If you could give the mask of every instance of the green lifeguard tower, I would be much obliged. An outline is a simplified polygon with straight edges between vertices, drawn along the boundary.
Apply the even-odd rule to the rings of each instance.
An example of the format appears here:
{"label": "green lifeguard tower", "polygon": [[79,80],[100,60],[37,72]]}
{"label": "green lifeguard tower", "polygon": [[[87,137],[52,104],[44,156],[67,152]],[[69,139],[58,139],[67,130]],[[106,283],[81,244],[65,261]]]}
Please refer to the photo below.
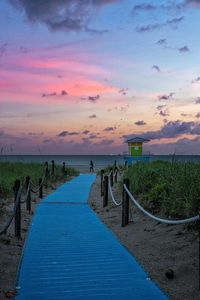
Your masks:
{"label": "green lifeguard tower", "polygon": [[148,142],[151,140],[140,137],[136,137],[131,139],[130,139],[126,141],[128,144],[128,155],[124,157],[127,162],[129,165],[136,161],[149,161],[149,155],[143,155],[143,143]]}

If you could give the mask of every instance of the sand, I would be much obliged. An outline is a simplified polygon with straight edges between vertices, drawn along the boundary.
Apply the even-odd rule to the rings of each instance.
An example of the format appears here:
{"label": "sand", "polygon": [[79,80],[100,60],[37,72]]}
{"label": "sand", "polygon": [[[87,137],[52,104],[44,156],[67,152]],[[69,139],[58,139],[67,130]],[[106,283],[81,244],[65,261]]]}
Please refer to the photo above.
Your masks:
{"label": "sand", "polygon": [[[130,223],[125,227],[121,228],[121,206],[116,207],[110,199],[109,205],[103,209],[103,200],[100,194],[100,178],[98,177],[91,190],[89,202],[92,208],[102,221],[111,229],[118,239],[134,256],[148,274],[149,278],[155,281],[170,299],[179,300],[200,300],[198,269],[198,251],[199,237],[196,230],[189,230],[182,225],[167,225],[158,223],[145,216],[131,205],[130,210]],[[174,275],[174,279],[168,279],[165,274],[167,272],[171,274],[173,270]],[[120,196],[115,187],[113,189],[116,199],[120,200]]]}
{"label": "sand", "polygon": [[[110,228],[120,241],[135,257],[149,275],[148,276],[157,283],[168,296],[169,299],[182,300],[200,299],[200,292],[198,288],[198,233],[194,230],[187,230],[183,225],[175,226],[169,226],[158,223],[146,217],[131,206],[130,223],[124,228],[121,227],[121,207],[117,207],[109,201],[109,206],[103,209],[102,200],[100,193],[100,179],[98,176],[96,181],[93,185],[90,195],[89,202],[94,211],[105,224]],[[0,300],[8,299],[5,295],[8,290],[14,290],[17,271],[27,231],[32,218],[32,214],[30,215],[25,211],[22,212],[22,240],[15,239],[12,226],[6,235],[0,236]],[[4,208],[6,212],[4,216],[0,218],[0,228],[2,228],[2,224],[13,207],[12,200],[9,205],[8,201],[4,201]],[[174,273],[174,279],[168,279],[165,274],[171,268]],[[41,200],[36,197],[35,204]],[[53,191],[47,190],[45,195]],[[33,205],[33,215],[35,209],[35,205]],[[115,195],[120,199],[119,195],[117,196],[114,188]]]}

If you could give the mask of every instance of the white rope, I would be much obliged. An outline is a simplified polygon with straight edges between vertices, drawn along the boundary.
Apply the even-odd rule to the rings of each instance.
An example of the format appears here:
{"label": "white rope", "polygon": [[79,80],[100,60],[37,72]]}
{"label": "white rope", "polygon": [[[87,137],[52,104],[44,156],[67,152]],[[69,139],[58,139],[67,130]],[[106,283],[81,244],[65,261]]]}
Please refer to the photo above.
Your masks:
{"label": "white rope", "polygon": [[139,209],[146,215],[155,220],[162,223],[169,224],[173,225],[184,224],[196,221],[200,219],[199,215],[190,218],[179,220],[169,220],[160,218],[153,215],[144,209],[136,200],[130,192],[125,184],[123,186],[130,198],[137,207]]}
{"label": "white rope", "polygon": [[110,182],[110,177],[108,183],[110,195],[114,204],[117,206],[120,206],[122,202],[123,201],[118,202],[115,200],[112,190]]}

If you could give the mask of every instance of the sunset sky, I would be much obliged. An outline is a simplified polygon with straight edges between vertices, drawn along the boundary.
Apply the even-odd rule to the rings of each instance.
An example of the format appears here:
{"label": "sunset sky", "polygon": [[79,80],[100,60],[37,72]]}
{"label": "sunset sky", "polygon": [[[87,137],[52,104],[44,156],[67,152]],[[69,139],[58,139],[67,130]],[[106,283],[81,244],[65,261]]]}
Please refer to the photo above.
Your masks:
{"label": "sunset sky", "polygon": [[151,139],[145,146],[145,150],[155,154],[200,154],[200,40],[199,36],[200,20],[200,0],[162,1],[104,0],[0,0],[0,150],[5,154],[117,154],[127,151],[126,138],[139,136]]}

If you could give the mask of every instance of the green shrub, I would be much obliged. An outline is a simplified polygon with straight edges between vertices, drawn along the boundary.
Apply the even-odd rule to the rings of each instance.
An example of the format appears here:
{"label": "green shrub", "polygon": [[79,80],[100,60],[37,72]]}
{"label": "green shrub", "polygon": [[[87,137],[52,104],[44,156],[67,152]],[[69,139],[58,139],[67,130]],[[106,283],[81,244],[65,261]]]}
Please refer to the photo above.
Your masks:
{"label": "green shrub", "polygon": [[167,215],[178,217],[187,217],[199,213],[200,205],[200,164],[187,162],[188,163],[159,161],[153,161],[155,162],[145,163],[139,162],[135,164],[124,173],[124,178],[130,178],[130,188],[132,193],[137,197],[138,197],[143,205],[153,211],[156,210]]}

